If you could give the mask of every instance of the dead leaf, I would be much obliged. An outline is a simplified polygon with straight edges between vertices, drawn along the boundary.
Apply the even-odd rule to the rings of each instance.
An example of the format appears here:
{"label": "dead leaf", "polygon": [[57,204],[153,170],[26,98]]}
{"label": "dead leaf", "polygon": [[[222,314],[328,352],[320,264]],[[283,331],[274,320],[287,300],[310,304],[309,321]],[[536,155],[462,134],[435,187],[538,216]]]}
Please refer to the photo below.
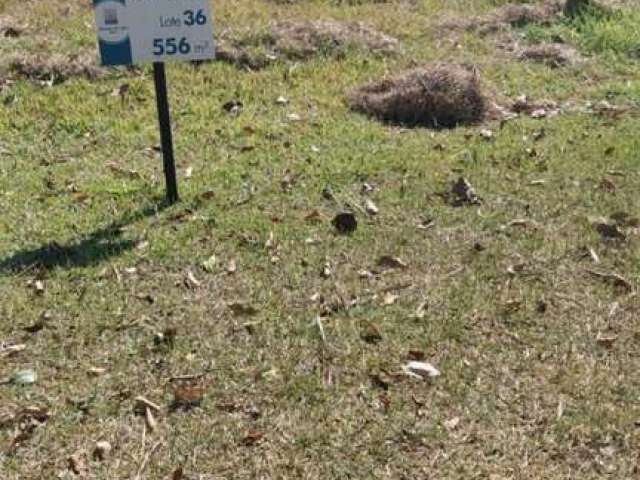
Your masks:
{"label": "dead leaf", "polygon": [[68,467],[74,474],[84,478],[88,473],[88,469],[86,460],[85,455],[83,451],[78,451],[71,455],[68,459]]}
{"label": "dead leaf", "polygon": [[344,212],[335,216],[332,222],[333,225],[340,234],[350,234],[357,230],[358,224],[356,217],[353,213],[348,212]]}
{"label": "dead leaf", "polygon": [[4,345],[3,343],[0,343],[0,358],[3,357],[9,356],[20,352],[26,349],[26,344],[24,344]]}
{"label": "dead leaf", "polygon": [[322,277],[325,278],[329,278],[331,277],[333,272],[332,271],[331,265],[329,262],[325,262],[322,269],[321,274]]}
{"label": "dead leaf", "polygon": [[607,335],[599,334],[597,335],[596,341],[599,345],[604,347],[608,349],[611,349],[618,338],[618,335],[612,334]]}
{"label": "dead leaf", "polygon": [[431,364],[426,362],[418,361],[409,361],[403,368],[403,372],[407,375],[415,378],[426,379],[433,378],[441,375],[441,372]]}
{"label": "dead leaf", "polygon": [[258,313],[259,311],[258,309],[247,303],[236,302],[227,305],[229,309],[233,312],[234,315],[239,316],[252,316]]}
{"label": "dead leaf", "polygon": [[102,375],[107,372],[105,368],[97,367],[91,367],[87,370],[87,374],[90,376],[97,377]]}
{"label": "dead leaf", "polygon": [[362,279],[370,279],[374,277],[374,273],[368,270],[364,270],[364,269],[358,271],[358,277]]}
{"label": "dead leaf", "polygon": [[640,219],[636,217],[632,217],[629,213],[623,211],[619,211],[611,214],[611,220],[618,226],[623,227],[636,228],[640,226]]}
{"label": "dead leaf", "polygon": [[123,84],[122,84],[111,92],[111,96],[115,97],[119,97],[123,99],[126,96],[130,89],[130,85],[126,83],[125,83]]}
{"label": "dead leaf", "polygon": [[452,186],[451,192],[454,197],[453,202],[453,206],[459,206],[464,204],[475,205],[480,205],[481,201],[470,182],[465,177],[460,177]]}
{"label": "dead leaf", "polygon": [[36,294],[41,295],[43,294],[45,290],[45,286],[43,281],[41,280],[37,280],[33,282],[33,287],[36,293]]}
{"label": "dead leaf", "polygon": [[371,322],[365,321],[363,324],[360,335],[362,340],[370,344],[376,344],[380,342],[383,338],[377,325]]}
{"label": "dead leaf", "polygon": [[242,440],[241,443],[244,446],[253,446],[259,443],[264,437],[266,433],[256,430],[250,430]]}
{"label": "dead leaf", "polygon": [[144,178],[138,171],[130,169],[126,169],[120,166],[113,162],[106,163],[107,168],[115,174],[119,176],[125,177],[134,180],[139,180]]}
{"label": "dead leaf", "polygon": [[161,407],[153,402],[142,396],[137,396],[134,401],[134,412],[141,414],[145,414],[147,409],[150,409],[158,414],[161,410]]}
{"label": "dead leaf", "polygon": [[444,422],[444,425],[447,430],[453,430],[457,428],[460,423],[461,419],[458,417],[454,417]]}
{"label": "dead leaf", "polygon": [[619,287],[628,292],[633,291],[633,287],[631,283],[619,274],[615,273],[601,272],[599,271],[587,270],[587,274],[588,273],[597,278],[599,278],[614,285],[615,287]]}
{"label": "dead leaf", "polygon": [[237,269],[237,265],[235,260],[234,259],[230,259],[228,263],[226,268],[226,272],[229,274],[232,274],[236,273]]}
{"label": "dead leaf", "polygon": [[413,314],[413,318],[418,319],[423,319],[425,316],[429,305],[427,301],[424,301],[420,303],[416,309],[415,313]]}
{"label": "dead leaf", "polygon": [[173,409],[180,408],[192,408],[200,405],[206,392],[206,385],[201,380],[196,382],[181,382],[174,386],[174,400],[172,406]]}
{"label": "dead leaf", "polygon": [[383,305],[386,306],[394,305],[399,298],[399,295],[397,295],[389,291],[384,294],[383,299]]}
{"label": "dead leaf", "polygon": [[240,114],[243,108],[243,104],[241,101],[237,100],[231,100],[222,105],[223,110],[232,115],[236,116]]}
{"label": "dead leaf", "polygon": [[188,270],[186,276],[185,280],[185,284],[188,288],[195,289],[199,288],[202,284],[199,280],[197,280],[192,271]]}
{"label": "dead leaf", "polygon": [[111,444],[107,441],[97,441],[93,452],[93,456],[96,460],[100,461],[104,461],[112,450]]}
{"label": "dead leaf", "polygon": [[377,374],[370,374],[370,379],[374,387],[379,388],[385,391],[387,391],[391,385],[391,381],[388,376],[381,373]]}
{"label": "dead leaf", "polygon": [[407,356],[408,360],[413,361],[423,361],[426,357],[425,353],[423,351],[415,349],[411,349],[407,352]]}
{"label": "dead leaf", "polygon": [[185,479],[184,475],[183,468],[184,467],[180,466],[176,468],[172,474],[172,480],[181,480]]}
{"label": "dead leaf", "polygon": [[479,134],[481,138],[482,138],[485,140],[490,141],[494,139],[494,134],[492,130],[486,129],[482,129]]}
{"label": "dead leaf", "polygon": [[364,208],[367,213],[371,215],[376,215],[379,213],[379,209],[375,203],[370,199],[366,199],[364,203]]}
{"label": "dead leaf", "polygon": [[407,263],[398,257],[392,256],[386,256],[386,255],[379,258],[377,262],[377,266],[384,269],[404,269],[408,267]]}
{"label": "dead leaf", "polygon": [[157,422],[153,415],[152,411],[148,406],[145,410],[145,421],[146,425],[151,432],[155,431],[157,427]]}
{"label": "dead leaf", "polygon": [[624,240],[626,237],[623,232],[621,232],[616,224],[597,223],[593,226],[603,239],[608,240]]}
{"label": "dead leaf", "polygon": [[324,222],[326,218],[322,213],[317,210],[313,210],[304,217],[304,220],[309,223],[319,223]]}

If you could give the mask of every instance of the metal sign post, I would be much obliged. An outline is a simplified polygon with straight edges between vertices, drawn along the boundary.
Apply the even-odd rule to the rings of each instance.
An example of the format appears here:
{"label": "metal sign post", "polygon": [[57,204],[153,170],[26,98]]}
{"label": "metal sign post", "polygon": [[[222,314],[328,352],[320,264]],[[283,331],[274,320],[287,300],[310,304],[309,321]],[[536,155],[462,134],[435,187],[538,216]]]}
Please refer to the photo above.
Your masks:
{"label": "metal sign post", "polygon": [[153,65],[154,76],[158,114],[163,158],[164,173],[166,184],[167,199],[170,203],[174,203],[179,200],[177,180],[173,149],[173,144],[170,120],[170,111],[169,107],[164,63],[160,62],[154,62]]}
{"label": "metal sign post", "polygon": [[170,114],[164,61],[188,61],[214,59],[215,55],[211,8],[209,0],[112,0],[93,0],[95,10],[101,60],[103,65],[127,65],[151,62],[153,67],[167,196],[168,202],[173,203],[179,200],[174,157]]}

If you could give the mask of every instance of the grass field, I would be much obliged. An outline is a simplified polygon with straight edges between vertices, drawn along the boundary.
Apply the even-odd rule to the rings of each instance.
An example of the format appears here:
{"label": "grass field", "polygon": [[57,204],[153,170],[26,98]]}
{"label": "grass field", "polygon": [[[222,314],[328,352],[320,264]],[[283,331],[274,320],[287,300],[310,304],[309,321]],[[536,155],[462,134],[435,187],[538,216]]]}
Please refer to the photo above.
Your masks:
{"label": "grass field", "polygon": [[[507,2],[495,0],[319,1],[220,0],[214,3],[216,31],[260,40],[272,21],[326,19],[363,22],[400,40],[401,51],[391,56],[356,47],[318,53],[304,59],[277,59],[265,69],[251,71],[221,62],[167,66],[182,201],[174,206],[165,205],[152,75],[149,66],[88,79],[78,68],[50,83],[26,78],[10,66],[14,58],[66,59],[63,67],[97,55],[91,2],[0,0],[0,13],[23,32],[0,38],[0,380],[0,479],[136,479],[632,479],[640,475],[640,304],[638,298],[640,211],[640,8],[627,1],[611,13],[516,26],[487,34],[441,27],[442,21],[487,15]],[[523,95],[560,113],[442,130],[393,126],[350,111],[345,99],[351,88],[434,61],[473,64],[495,103],[506,107]],[[518,60],[515,49],[546,41],[565,42],[579,51],[580,62],[559,68]],[[460,176],[471,182],[482,202],[454,207],[446,198]],[[417,358],[435,365],[442,375],[424,381],[405,375],[402,366]],[[359,227],[350,235],[339,235],[330,220],[344,210],[355,212]],[[21,386],[16,373],[28,370],[36,373],[35,383]],[[222,108],[230,100],[243,104],[235,116]]]}

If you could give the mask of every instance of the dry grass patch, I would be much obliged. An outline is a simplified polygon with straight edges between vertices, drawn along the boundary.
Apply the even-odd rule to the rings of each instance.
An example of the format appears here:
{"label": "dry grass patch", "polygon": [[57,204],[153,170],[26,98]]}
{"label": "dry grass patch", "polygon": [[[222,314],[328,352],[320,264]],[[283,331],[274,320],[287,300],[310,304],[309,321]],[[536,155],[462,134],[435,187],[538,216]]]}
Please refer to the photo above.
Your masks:
{"label": "dry grass patch", "polygon": [[554,68],[576,65],[581,61],[581,57],[577,50],[572,47],[565,44],[557,43],[543,43],[527,47],[521,50],[518,55],[519,59],[525,61],[531,61],[544,64]]}
{"label": "dry grass patch", "polygon": [[11,38],[16,38],[20,36],[24,33],[24,27],[16,20],[12,17],[7,15],[0,15],[0,37]]}
{"label": "dry grass patch", "polygon": [[555,0],[551,0],[540,4],[508,4],[495,10],[491,14],[468,18],[450,18],[440,23],[440,28],[458,31],[474,31],[482,34],[486,34],[514,27],[520,27],[534,23],[544,23],[549,22],[559,17],[562,12],[563,7],[561,3]]}
{"label": "dry grass patch", "polygon": [[418,125],[434,128],[452,128],[460,125],[477,123],[486,118],[488,101],[482,90],[477,72],[452,64],[437,64],[412,70],[393,78],[384,79],[359,88],[349,94],[348,99],[351,109],[388,122],[411,125]]}
{"label": "dry grass patch", "polygon": [[384,55],[392,55],[400,50],[400,41],[360,22],[347,23],[330,20],[315,20],[313,21],[286,21],[272,24],[265,33],[233,38],[231,34],[221,34],[216,55],[218,59],[237,66],[254,70],[264,68],[272,61],[277,59],[294,60],[306,60],[322,54],[340,57],[348,48],[358,48]]}
{"label": "dry grass patch", "polygon": [[318,20],[316,21],[294,22],[282,22],[274,25],[272,29],[273,41],[275,50],[290,58],[308,58],[324,51],[333,51],[348,47],[366,48],[371,51],[384,54],[392,54],[397,52],[399,48],[399,41],[395,38],[378,31],[360,22],[352,23],[345,23],[328,20]]}
{"label": "dry grass patch", "polygon": [[52,55],[38,54],[40,55],[18,55],[9,61],[9,70],[16,77],[38,82],[46,82],[52,84],[58,84],[72,78],[82,78],[93,80],[104,77],[108,73],[108,69],[97,66],[95,57],[87,55],[70,55],[68,56],[56,54]]}

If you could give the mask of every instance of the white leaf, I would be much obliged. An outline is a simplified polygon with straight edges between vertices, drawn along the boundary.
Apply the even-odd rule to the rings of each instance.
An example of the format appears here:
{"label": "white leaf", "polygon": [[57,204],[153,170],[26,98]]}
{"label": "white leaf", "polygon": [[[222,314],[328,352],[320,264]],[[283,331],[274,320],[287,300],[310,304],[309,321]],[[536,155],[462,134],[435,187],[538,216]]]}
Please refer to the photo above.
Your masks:
{"label": "white leaf", "polygon": [[441,372],[430,363],[415,361],[410,361],[404,367],[403,365],[403,370],[406,374],[415,378],[426,379],[436,377],[441,375]]}

